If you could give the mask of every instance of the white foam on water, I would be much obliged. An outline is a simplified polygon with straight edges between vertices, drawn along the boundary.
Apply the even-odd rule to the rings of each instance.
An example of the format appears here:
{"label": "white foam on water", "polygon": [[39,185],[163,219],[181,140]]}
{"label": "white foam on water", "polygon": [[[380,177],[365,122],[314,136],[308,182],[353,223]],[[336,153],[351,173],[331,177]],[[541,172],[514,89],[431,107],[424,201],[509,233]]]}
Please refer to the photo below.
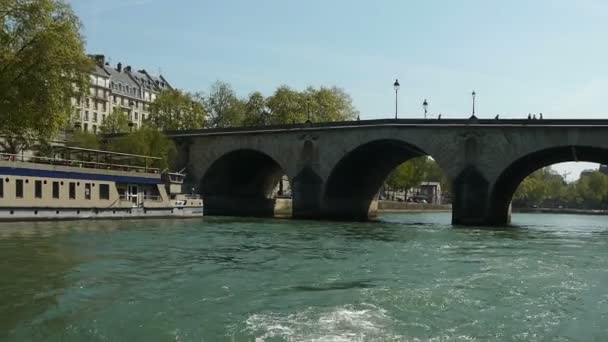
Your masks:
{"label": "white foam on water", "polygon": [[326,311],[320,311],[310,308],[301,312],[286,315],[277,313],[263,314],[253,314],[246,321],[247,331],[255,336],[255,342],[261,342],[274,338],[279,338],[289,341],[313,341],[317,342],[334,341],[338,342],[345,341],[383,341],[404,340],[404,338],[391,332],[394,322],[387,314],[385,310],[370,304],[363,304],[359,305],[347,305],[333,308]]}

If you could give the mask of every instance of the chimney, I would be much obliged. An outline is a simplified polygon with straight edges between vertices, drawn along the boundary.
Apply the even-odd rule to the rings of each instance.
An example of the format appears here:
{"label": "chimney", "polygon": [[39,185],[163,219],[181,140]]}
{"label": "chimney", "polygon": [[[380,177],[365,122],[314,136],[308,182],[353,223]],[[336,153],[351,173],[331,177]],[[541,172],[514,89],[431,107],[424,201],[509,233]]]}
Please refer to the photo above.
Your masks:
{"label": "chimney", "polygon": [[125,71],[130,72],[131,72],[132,69],[130,65],[129,65],[125,67]]}
{"label": "chimney", "polygon": [[120,61],[117,65],[117,69],[115,69],[119,72],[123,71],[122,70],[122,64]]}

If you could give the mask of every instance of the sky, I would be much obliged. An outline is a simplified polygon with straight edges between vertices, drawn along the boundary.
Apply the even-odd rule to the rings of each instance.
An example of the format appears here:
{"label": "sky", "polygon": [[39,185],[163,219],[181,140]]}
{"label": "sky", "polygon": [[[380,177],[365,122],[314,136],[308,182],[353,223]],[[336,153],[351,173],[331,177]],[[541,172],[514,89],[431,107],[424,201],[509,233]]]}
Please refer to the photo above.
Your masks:
{"label": "sky", "polygon": [[[280,0],[171,0],[70,0],[71,4],[83,23],[88,52],[104,54],[115,64],[119,62],[165,75],[173,86],[190,91],[206,91],[215,80],[228,81],[242,97],[256,90],[269,95],[282,84],[298,89],[313,86],[337,86],[345,89],[351,96],[363,119],[394,117],[395,96],[392,84],[397,77],[401,85],[399,92],[399,118],[418,118],[423,116],[422,101],[427,98],[431,117],[441,113],[443,118],[463,118],[471,115],[471,91],[476,90],[476,114],[480,117],[524,118],[529,113],[543,113],[544,118],[608,118],[605,101],[608,90],[608,0],[462,0],[458,1],[442,0],[412,1],[408,0],[312,0],[302,1]],[[565,163],[555,168],[571,180],[577,178],[580,171],[598,166],[590,163]]]}

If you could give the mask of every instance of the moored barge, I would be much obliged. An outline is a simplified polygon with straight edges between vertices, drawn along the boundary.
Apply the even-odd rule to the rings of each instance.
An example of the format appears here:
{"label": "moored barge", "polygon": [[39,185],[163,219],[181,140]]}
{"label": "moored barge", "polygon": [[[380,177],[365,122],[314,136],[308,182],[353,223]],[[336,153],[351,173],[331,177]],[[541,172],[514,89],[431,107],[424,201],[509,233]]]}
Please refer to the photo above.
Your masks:
{"label": "moored barge", "polygon": [[61,146],[55,147],[45,156],[30,156],[0,153],[0,221],[90,219],[168,217],[201,217],[203,213],[203,200],[197,195],[183,193],[184,174],[165,172],[154,166],[161,158],[105,151]]}

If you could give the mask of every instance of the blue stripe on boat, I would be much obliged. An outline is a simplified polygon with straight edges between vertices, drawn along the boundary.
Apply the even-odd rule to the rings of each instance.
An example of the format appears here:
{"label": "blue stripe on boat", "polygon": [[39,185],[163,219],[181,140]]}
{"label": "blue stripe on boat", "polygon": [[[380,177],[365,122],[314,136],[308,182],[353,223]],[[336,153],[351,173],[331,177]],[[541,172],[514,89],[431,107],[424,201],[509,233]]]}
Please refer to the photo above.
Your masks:
{"label": "blue stripe on boat", "polygon": [[110,181],[120,183],[154,184],[160,184],[163,182],[158,178],[146,178],[140,177],[120,176],[96,174],[74,172],[56,171],[21,168],[0,167],[0,174],[4,175],[25,176],[47,178],[55,178],[76,179],[85,180]]}

